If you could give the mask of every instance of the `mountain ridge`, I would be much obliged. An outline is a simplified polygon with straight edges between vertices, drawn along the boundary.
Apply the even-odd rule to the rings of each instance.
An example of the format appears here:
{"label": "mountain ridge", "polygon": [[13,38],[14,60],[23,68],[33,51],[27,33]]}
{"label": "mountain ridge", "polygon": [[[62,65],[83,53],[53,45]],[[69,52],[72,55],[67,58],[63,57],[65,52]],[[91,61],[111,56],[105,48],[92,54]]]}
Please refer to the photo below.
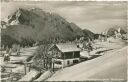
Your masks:
{"label": "mountain ridge", "polygon": [[[17,10],[12,14],[8,16],[7,27],[3,33],[4,34],[14,38],[15,39],[21,44],[23,39],[28,40],[28,39],[33,41],[31,42],[41,41],[45,42],[43,41],[50,42],[48,41],[54,42],[52,41],[56,40],[71,41],[78,37],[83,36],[84,36],[83,30],[79,28],[76,24],[68,22],[64,18],[59,15],[55,13],[51,13],[43,11],[42,9],[36,8],[31,9],[27,10],[27,9],[20,8]],[[90,31],[86,34],[90,35],[91,33],[91,31]]]}

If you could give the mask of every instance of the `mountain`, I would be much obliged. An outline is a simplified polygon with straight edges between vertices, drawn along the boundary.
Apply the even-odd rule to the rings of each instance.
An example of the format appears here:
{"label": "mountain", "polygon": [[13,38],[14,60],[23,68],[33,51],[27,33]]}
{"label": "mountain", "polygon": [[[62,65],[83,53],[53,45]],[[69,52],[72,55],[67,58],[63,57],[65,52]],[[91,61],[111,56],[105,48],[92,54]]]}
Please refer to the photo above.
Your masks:
{"label": "mountain", "polygon": [[[37,8],[33,8],[28,10],[28,9],[19,8],[18,10],[17,10],[12,14],[8,16],[7,27],[6,29],[2,30],[2,35],[5,35],[11,37],[20,43],[32,43],[37,41],[46,42],[51,42],[55,40],[62,40],[66,41],[70,40],[70,41],[75,39],[76,37],[83,36],[84,34],[82,30],[76,25],[74,23],[70,23],[64,19],[64,18],[59,15],[55,13],[46,12],[41,9]],[[86,33],[89,35],[92,33],[90,32]],[[1,42],[4,42],[4,38],[3,41]]]}

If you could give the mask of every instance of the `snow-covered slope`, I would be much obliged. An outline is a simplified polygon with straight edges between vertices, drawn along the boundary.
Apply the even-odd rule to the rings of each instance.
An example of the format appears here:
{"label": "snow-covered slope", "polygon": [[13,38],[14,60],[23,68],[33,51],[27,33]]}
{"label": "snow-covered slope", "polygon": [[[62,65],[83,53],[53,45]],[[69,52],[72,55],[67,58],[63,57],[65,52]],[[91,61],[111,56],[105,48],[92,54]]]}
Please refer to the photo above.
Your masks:
{"label": "snow-covered slope", "polygon": [[78,80],[81,81],[91,79],[126,79],[127,77],[126,78],[127,70],[127,52],[128,46],[126,47],[125,47],[110,54],[110,53],[99,57],[88,61],[83,62],[79,64],[75,65],[71,67],[63,68],[65,69],[56,72],[52,77],[47,80],[50,81],[67,81],[65,80],[72,81]]}

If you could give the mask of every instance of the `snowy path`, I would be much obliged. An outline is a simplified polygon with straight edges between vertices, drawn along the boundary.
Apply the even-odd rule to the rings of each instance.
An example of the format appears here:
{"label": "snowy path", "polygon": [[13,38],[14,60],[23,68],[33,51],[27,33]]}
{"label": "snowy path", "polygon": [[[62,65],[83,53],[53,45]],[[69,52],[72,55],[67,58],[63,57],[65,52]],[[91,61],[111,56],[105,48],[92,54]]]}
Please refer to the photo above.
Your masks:
{"label": "snowy path", "polygon": [[35,75],[36,77],[39,73],[39,72],[35,70],[32,70],[29,72],[21,79],[18,81],[26,81],[24,82],[28,81],[26,82],[31,81],[35,78]]}

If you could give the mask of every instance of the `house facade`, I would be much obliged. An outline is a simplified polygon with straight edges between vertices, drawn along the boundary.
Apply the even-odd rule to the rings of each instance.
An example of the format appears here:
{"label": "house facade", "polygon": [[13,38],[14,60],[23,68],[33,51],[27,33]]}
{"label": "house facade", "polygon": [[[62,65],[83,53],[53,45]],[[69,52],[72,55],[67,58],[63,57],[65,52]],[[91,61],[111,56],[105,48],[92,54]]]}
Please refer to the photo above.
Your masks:
{"label": "house facade", "polygon": [[50,50],[52,54],[56,56],[54,60],[55,62],[55,64],[59,64],[63,67],[65,67],[79,62],[80,60],[80,50],[77,46],[77,45],[70,43],[71,44],[65,43],[61,44],[63,43],[59,44],[57,44],[53,46],[52,46]]}

